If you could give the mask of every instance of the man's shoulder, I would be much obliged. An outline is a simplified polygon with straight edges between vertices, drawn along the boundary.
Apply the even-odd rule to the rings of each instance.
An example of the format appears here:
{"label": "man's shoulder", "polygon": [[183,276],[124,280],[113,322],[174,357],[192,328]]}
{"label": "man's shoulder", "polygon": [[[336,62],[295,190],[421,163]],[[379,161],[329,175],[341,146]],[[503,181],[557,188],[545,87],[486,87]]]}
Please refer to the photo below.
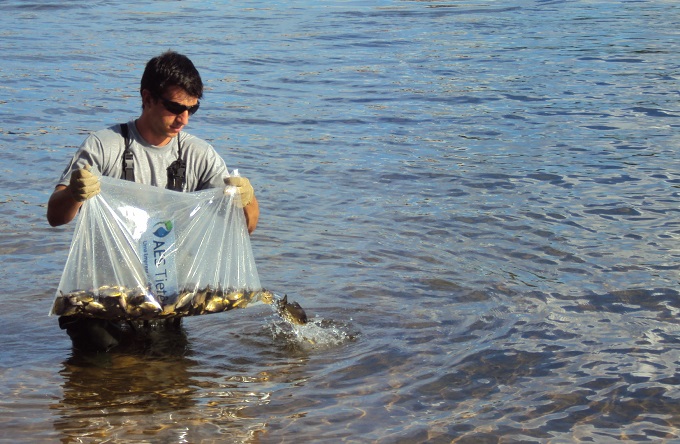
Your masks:
{"label": "man's shoulder", "polygon": [[201,157],[205,156],[216,155],[216,151],[212,145],[207,141],[203,139],[186,132],[182,132],[180,136],[180,142],[182,149],[186,151],[188,155],[193,156]]}
{"label": "man's shoulder", "polygon": [[82,149],[93,152],[97,151],[106,150],[108,151],[117,147],[124,145],[122,136],[120,132],[120,125],[116,124],[105,128],[89,132],[81,147]]}
{"label": "man's shoulder", "polygon": [[182,132],[180,136],[180,140],[182,144],[189,145],[195,145],[201,147],[205,149],[212,149],[212,145],[205,140],[192,134],[186,132]]}
{"label": "man's shoulder", "polygon": [[89,134],[90,137],[94,137],[100,140],[105,141],[103,140],[119,139],[122,137],[121,130],[121,124],[115,124],[98,130],[92,131]]}

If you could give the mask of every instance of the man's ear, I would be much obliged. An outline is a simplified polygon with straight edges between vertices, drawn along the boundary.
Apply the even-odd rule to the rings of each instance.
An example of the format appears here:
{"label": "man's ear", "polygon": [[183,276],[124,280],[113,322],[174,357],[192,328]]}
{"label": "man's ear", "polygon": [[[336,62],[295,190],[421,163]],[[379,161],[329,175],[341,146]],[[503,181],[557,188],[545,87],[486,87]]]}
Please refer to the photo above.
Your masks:
{"label": "man's ear", "polygon": [[145,89],[144,88],[141,92],[142,102],[142,106],[143,110],[147,105],[150,105],[152,100],[153,100],[153,95],[149,90]]}

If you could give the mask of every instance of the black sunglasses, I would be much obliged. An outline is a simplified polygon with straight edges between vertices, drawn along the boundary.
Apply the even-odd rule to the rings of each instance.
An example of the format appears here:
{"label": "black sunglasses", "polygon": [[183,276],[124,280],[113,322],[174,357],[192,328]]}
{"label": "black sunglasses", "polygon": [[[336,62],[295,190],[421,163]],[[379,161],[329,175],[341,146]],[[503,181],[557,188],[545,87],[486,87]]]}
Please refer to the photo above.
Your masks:
{"label": "black sunglasses", "polygon": [[180,115],[186,111],[191,115],[195,114],[199,107],[201,102],[197,102],[194,106],[186,106],[176,102],[168,100],[162,97],[159,97],[165,109],[171,113],[176,115]]}

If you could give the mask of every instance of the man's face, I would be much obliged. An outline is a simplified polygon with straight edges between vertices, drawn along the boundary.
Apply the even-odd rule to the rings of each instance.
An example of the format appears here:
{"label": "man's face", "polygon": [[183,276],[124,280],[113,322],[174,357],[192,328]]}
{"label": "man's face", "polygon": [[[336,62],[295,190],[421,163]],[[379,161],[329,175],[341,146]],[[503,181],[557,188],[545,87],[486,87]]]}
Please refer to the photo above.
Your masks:
{"label": "man's face", "polygon": [[148,129],[153,136],[153,140],[147,140],[151,143],[162,146],[172,138],[178,135],[181,130],[188,124],[190,116],[190,111],[185,109],[177,114],[177,105],[182,105],[186,108],[198,105],[198,99],[187,94],[182,88],[175,86],[170,86],[158,100],[147,90],[143,91],[144,108],[143,113],[149,118],[145,121],[150,125]]}

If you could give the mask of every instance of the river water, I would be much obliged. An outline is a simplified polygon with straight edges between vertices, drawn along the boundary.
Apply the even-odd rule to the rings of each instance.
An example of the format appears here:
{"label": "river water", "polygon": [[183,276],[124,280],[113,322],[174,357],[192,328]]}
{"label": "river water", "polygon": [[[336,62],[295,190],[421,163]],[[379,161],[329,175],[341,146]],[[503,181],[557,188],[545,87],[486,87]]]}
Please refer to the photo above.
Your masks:
{"label": "river water", "polygon": [[[327,443],[680,441],[680,293],[680,165],[679,154],[680,8],[672,1],[524,0],[255,2],[6,0],[0,3],[0,256],[4,270],[0,277],[0,442]],[[208,88],[188,131],[211,142],[229,164],[254,183],[263,215],[251,241],[261,284],[305,306],[311,324],[294,330],[263,306],[186,319],[183,334],[144,350],[91,355],[76,352],[48,312],[66,260],[74,224],[52,229],[45,220],[46,202],[66,162],[89,132],[139,115],[138,85],[145,62],[168,48],[190,55]]]}

